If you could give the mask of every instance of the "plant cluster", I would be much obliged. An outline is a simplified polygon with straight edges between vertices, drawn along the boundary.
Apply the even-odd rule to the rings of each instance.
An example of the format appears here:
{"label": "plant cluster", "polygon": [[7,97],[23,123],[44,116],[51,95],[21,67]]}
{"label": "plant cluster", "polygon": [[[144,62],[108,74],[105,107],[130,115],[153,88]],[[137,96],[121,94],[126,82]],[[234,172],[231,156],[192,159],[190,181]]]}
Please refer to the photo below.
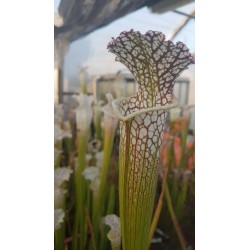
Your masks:
{"label": "plant cluster", "polygon": [[[108,94],[106,104],[94,101],[93,96],[86,94],[86,88],[82,88],[82,92],[76,98],[78,105],[71,115],[69,121],[64,121],[63,116],[62,106],[55,106],[55,249],[86,249],[103,250],[107,249],[140,250],[149,249],[154,241],[154,235],[162,228],[168,232],[164,225],[173,225],[173,231],[180,243],[181,249],[187,249],[188,245],[183,232],[181,221],[185,213],[185,208],[188,198],[191,197],[194,169],[194,143],[188,135],[188,120],[182,118],[168,125],[169,110],[177,106],[177,101],[173,94],[175,80],[194,60],[186,46],[180,42],[174,44],[170,41],[165,41],[165,37],[161,32],[149,31],[144,35],[131,30],[122,33],[108,44],[108,50],[116,55],[116,60],[126,65],[134,76],[138,84],[138,91],[134,96],[115,99]],[[118,131],[118,120],[121,124]],[[161,226],[163,220],[167,221]]]}

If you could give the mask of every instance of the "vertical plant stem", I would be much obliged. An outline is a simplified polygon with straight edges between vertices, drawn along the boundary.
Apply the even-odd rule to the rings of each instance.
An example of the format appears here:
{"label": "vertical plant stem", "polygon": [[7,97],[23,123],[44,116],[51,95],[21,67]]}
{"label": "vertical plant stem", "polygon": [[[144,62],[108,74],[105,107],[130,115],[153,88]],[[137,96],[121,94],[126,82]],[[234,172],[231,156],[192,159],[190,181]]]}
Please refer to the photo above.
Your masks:
{"label": "vertical plant stem", "polygon": [[54,169],[55,169],[59,168],[61,160],[61,156],[59,155],[56,160],[54,165]]}
{"label": "vertical plant stem", "polygon": [[55,232],[55,240],[56,238],[55,246],[55,250],[64,250],[64,244],[65,230],[65,226],[64,224],[66,223],[62,223],[61,228]]}
{"label": "vertical plant stem", "polygon": [[173,204],[176,204],[178,198],[179,192],[179,180],[177,174],[174,173],[173,177],[172,178],[171,196],[173,198],[171,198],[173,202]]}
{"label": "vertical plant stem", "polygon": [[[112,214],[114,213],[115,201],[115,186],[111,184],[108,195],[109,193],[107,208],[105,214],[108,215]],[[107,245],[108,241],[107,236],[108,230],[104,228],[101,231],[101,239],[100,248],[98,249],[103,249],[103,250],[107,249]]]}
{"label": "vertical plant stem", "polygon": [[181,159],[179,167],[182,168],[184,168],[186,165],[186,158],[187,160],[186,153],[187,138],[188,134],[188,126],[189,122],[185,120],[184,121],[182,126],[181,137]]}
{"label": "vertical plant stem", "polygon": [[100,180],[100,184],[98,192],[93,204],[94,205],[93,210],[93,219],[94,229],[96,240],[96,241],[101,243],[101,240],[99,240],[99,235],[100,221],[101,217],[105,215],[105,208],[107,204],[105,204],[105,197],[108,197],[107,192],[107,177],[108,171],[111,161],[112,151],[113,149],[114,139],[118,122],[116,117],[111,113],[110,112],[112,111],[110,106],[106,105],[103,109],[104,115],[104,144],[103,149],[104,153],[102,165],[101,170]]}
{"label": "vertical plant stem", "polygon": [[[54,163],[54,169],[56,169],[60,167],[60,164],[62,159],[61,152],[60,155],[59,155]],[[54,148],[61,151],[62,149],[62,141],[58,141],[54,146]]]}
{"label": "vertical plant stem", "polygon": [[113,184],[110,186],[109,195],[107,207],[106,214],[112,214],[114,213],[115,205],[115,185]]}
{"label": "vertical plant stem", "polygon": [[[63,222],[62,221],[60,229],[55,232],[56,237],[56,241],[55,250],[64,250],[65,244],[64,246],[65,235],[65,231],[67,218],[67,214],[65,213],[65,216]],[[64,195],[62,205],[61,209],[62,208],[64,212],[66,211],[66,199]]]}
{"label": "vertical plant stem", "polygon": [[101,106],[100,108],[99,104],[96,104],[95,108],[94,106],[94,119],[95,133],[96,139],[101,140],[102,140],[102,136],[101,121]]}
{"label": "vertical plant stem", "polygon": [[162,188],[161,192],[157,205],[153,218],[150,229],[149,237],[149,241],[148,246],[150,246],[152,238],[153,238],[154,233],[157,226],[160,214],[162,209],[164,193],[166,182],[167,173],[165,170],[162,180]]}
{"label": "vertical plant stem", "polygon": [[181,191],[179,197],[178,195],[178,199],[176,207],[176,215],[179,217],[177,218],[181,218],[182,210],[183,210],[183,206],[185,202],[186,198],[188,185],[188,181],[186,180],[184,180],[181,186]]}
{"label": "vertical plant stem", "polygon": [[108,169],[110,165],[111,156],[113,147],[113,143],[115,134],[115,131],[105,131],[104,140],[104,155],[103,162],[101,170],[100,186],[99,189],[98,196],[95,203],[94,204],[94,221],[96,224],[98,217],[99,219],[101,215],[100,213],[100,209],[103,204],[104,200],[105,188],[107,179],[107,175]]}
{"label": "vertical plant stem", "polygon": [[180,242],[182,249],[184,250],[188,249],[186,247],[186,241],[184,237],[180,227],[176,216],[174,211],[171,198],[168,187],[168,185],[166,182],[165,191],[165,195],[167,203],[168,211],[169,209],[170,216],[174,225],[174,227],[175,229]]}
{"label": "vertical plant stem", "polygon": [[[74,250],[83,249],[84,246],[86,242],[87,230],[87,225],[86,221],[83,216],[84,210],[84,195],[85,195],[87,194],[86,189],[87,186],[85,181],[83,177],[82,176],[82,172],[85,168],[86,162],[85,163],[86,147],[86,139],[84,135],[79,136],[78,147],[78,166],[76,170],[75,171],[75,180],[76,204],[76,208],[73,240],[73,248]],[[80,233],[79,246],[78,248],[78,233]]]}
{"label": "vertical plant stem", "polygon": [[85,206],[85,212],[87,220],[88,226],[90,231],[91,237],[92,246],[93,248],[91,249],[96,250],[97,250],[94,236],[94,232],[93,227],[90,216],[88,210],[87,206],[86,208]]}

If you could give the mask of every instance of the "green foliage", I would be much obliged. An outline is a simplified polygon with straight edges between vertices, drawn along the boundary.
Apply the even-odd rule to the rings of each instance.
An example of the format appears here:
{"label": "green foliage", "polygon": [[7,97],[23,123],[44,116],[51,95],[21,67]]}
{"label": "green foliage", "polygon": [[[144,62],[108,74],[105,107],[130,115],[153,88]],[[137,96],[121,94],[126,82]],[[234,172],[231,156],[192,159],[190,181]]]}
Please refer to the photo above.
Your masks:
{"label": "green foliage", "polygon": [[188,135],[189,121],[187,117],[181,117],[176,120],[171,122],[169,132],[164,134],[164,140],[161,155],[161,161],[163,169],[167,169],[168,175],[164,181],[166,186],[166,193],[165,191],[166,202],[163,206],[158,226],[164,231],[168,231],[169,238],[167,241],[171,248],[180,242],[183,245],[194,245],[194,229],[195,211],[194,200],[195,196],[194,189],[195,185],[194,178],[195,171],[194,166],[194,155],[195,147],[193,135]]}
{"label": "green foliage", "polygon": [[[56,142],[57,152],[61,153],[55,157],[55,168],[61,168],[68,165],[73,172],[67,184],[66,191],[64,198],[64,204],[62,208],[66,214],[60,229],[55,230],[55,249],[61,250],[62,249],[101,249],[110,249],[110,244],[107,237],[108,228],[102,224],[102,217],[111,214],[118,213],[116,204],[117,202],[117,185],[115,175],[116,177],[118,169],[117,162],[117,157],[113,153],[113,143],[116,136],[117,126],[117,119],[113,126],[104,126],[101,133],[104,137],[98,138],[99,140],[95,137],[96,133],[90,136],[90,129],[93,119],[88,127],[83,130],[77,129],[76,121],[73,117],[70,122],[71,126],[70,129],[72,138],[64,138]],[[93,169],[99,172],[95,179],[91,180],[83,174],[86,169],[92,170]],[[100,121],[104,119],[103,112],[98,112]],[[106,117],[106,123],[112,118]],[[54,125],[62,127],[62,123]]]}

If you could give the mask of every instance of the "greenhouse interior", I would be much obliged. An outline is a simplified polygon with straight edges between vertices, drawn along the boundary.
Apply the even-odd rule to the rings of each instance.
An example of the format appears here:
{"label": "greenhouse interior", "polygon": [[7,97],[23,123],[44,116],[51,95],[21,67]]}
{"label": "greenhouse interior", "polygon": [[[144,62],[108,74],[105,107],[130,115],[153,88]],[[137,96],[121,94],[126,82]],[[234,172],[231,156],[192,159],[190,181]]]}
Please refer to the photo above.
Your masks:
{"label": "greenhouse interior", "polygon": [[195,4],[193,0],[84,0],[78,1],[54,0],[54,250],[195,250],[195,244],[195,46],[194,42]]}

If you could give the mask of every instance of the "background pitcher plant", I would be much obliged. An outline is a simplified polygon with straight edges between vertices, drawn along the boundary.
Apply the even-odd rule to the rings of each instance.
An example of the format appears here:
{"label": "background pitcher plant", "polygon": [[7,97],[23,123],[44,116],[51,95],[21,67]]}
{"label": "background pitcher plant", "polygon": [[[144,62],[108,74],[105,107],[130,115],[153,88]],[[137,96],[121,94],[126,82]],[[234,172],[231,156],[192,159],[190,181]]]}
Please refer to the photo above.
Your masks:
{"label": "background pitcher plant", "polygon": [[144,35],[136,31],[131,30],[122,33],[108,44],[108,50],[116,55],[116,60],[127,66],[134,76],[138,84],[138,91],[134,96],[126,98],[113,100],[112,105],[114,113],[120,121],[119,184],[119,199],[122,241],[123,250],[144,250],[149,248],[149,244],[148,239],[154,204],[154,200],[159,168],[159,154],[162,141],[162,134],[166,124],[166,118],[168,114],[168,110],[177,106],[177,102],[173,94],[173,89],[175,80],[190,64],[194,63],[194,59],[189,52],[188,48],[181,42],[174,43],[170,41],[165,41],[165,35],[160,32],[154,31],[149,31]]}

